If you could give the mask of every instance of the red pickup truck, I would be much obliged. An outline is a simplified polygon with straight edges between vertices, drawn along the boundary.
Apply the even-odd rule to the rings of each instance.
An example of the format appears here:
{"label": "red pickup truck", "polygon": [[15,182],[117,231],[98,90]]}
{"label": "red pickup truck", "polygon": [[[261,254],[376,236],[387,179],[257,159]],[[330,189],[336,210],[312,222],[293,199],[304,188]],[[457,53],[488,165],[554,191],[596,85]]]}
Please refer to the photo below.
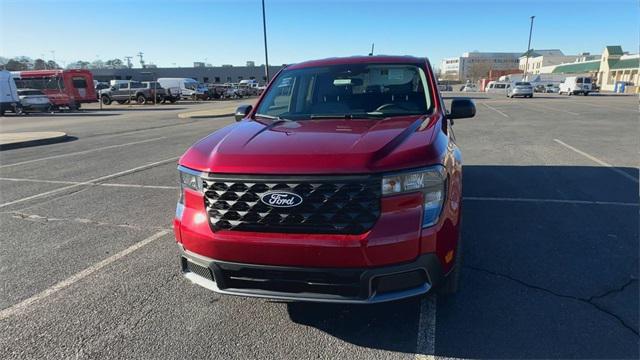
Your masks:
{"label": "red pickup truck", "polygon": [[453,119],[475,116],[475,105],[470,99],[455,99],[447,113],[428,59],[403,56],[368,56],[317,60],[286,66],[276,76],[254,106],[246,105],[237,108],[236,122],[209,135],[192,146],[179,160],[181,193],[174,221],[175,236],[179,245],[182,273],[192,282],[219,293],[290,300],[355,303],[375,303],[425,294],[435,287],[449,293],[456,292],[460,267],[460,239],[462,180],[461,156],[452,132]]}

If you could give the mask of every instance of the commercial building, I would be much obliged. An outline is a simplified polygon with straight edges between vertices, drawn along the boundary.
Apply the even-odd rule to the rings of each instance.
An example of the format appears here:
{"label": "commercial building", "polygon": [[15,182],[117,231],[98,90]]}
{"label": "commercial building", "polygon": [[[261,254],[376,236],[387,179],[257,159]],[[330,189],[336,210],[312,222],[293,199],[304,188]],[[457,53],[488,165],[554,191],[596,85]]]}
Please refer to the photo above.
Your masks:
{"label": "commercial building", "polygon": [[533,49],[526,52],[519,57],[519,70],[524,73],[526,69],[526,74],[540,74],[542,68],[549,66],[576,61],[578,59],[578,55],[565,55],[560,49],[549,49],[535,50]]}
{"label": "commercial building", "polygon": [[586,75],[594,78],[596,83],[602,91],[617,91],[624,83],[625,92],[638,92],[640,60],[640,54],[629,54],[623,51],[622,46],[606,46],[601,56],[595,55],[586,55],[578,56],[576,61],[562,64],[546,66],[540,69],[540,74],[559,74],[567,76]]}
{"label": "commercial building", "polygon": [[[148,81],[164,77],[192,78],[197,81],[204,83],[216,83],[239,82],[240,80],[253,79],[257,80],[260,84],[264,84],[266,77],[264,71],[264,66],[222,66],[218,67],[200,66],[193,67],[151,68],[133,68],[111,69],[91,69],[95,80],[100,81],[107,81],[116,79],[121,80],[131,80]],[[274,75],[284,66],[269,66],[270,77]]]}
{"label": "commercial building", "polygon": [[454,80],[463,81],[470,80],[475,81],[488,75],[489,71],[494,70],[509,70],[518,69],[519,59],[521,53],[511,52],[474,52],[465,52],[461,57],[444,58],[441,62],[440,69],[441,73],[440,77],[445,80]]}

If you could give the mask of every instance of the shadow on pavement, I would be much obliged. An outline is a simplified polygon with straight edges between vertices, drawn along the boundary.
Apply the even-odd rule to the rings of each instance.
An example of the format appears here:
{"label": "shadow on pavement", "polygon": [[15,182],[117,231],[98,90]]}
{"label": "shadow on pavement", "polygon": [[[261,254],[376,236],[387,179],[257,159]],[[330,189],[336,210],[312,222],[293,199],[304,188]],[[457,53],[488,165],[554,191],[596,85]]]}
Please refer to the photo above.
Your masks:
{"label": "shadow on pavement", "polygon": [[[604,167],[574,166],[479,166],[464,166],[464,265],[460,292],[454,296],[438,298],[435,352],[436,356],[468,358],[638,358],[638,274],[639,270],[638,219],[638,184]],[[357,346],[415,354],[418,331],[420,308],[418,299],[409,299],[401,302],[364,306],[302,303],[287,304],[291,321],[316,328]],[[637,178],[638,168],[617,168]],[[544,199],[571,200],[567,202],[549,202]],[[609,202],[613,204],[596,204],[592,201]]]}

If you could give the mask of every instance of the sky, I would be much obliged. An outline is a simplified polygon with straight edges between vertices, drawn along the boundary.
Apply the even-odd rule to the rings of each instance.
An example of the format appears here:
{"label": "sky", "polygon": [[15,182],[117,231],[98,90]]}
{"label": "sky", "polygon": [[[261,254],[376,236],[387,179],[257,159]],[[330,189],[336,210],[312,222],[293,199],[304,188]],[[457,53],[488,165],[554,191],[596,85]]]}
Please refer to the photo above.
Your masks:
{"label": "sky", "polygon": [[[535,49],[560,48],[566,55],[587,52],[600,55],[605,45],[621,45],[626,52],[638,53],[640,16],[638,0],[445,0],[381,1],[347,0],[265,0],[270,64],[287,64],[313,59],[337,56],[366,55],[374,42],[376,54],[427,56],[436,68],[442,58],[459,56],[468,51],[526,52],[529,32],[530,16],[536,15],[531,46]],[[78,60],[92,61],[133,56],[142,50],[146,62],[162,66],[191,66],[197,61],[220,65],[224,64],[243,65],[249,60],[264,64],[261,1],[257,0],[170,0],[100,0],[0,0],[0,57],[21,56],[53,58],[62,65]],[[134,57],[134,66],[139,67],[138,59]]]}

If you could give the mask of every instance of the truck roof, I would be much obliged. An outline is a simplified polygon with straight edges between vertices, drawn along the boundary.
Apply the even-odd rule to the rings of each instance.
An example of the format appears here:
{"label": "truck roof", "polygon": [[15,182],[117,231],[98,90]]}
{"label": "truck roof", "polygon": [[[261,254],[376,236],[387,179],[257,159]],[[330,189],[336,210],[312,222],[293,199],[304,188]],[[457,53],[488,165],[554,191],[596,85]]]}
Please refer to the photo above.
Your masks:
{"label": "truck roof", "polygon": [[310,67],[347,64],[387,63],[397,63],[401,64],[412,63],[423,63],[429,61],[425,58],[420,58],[412,56],[378,55],[373,56],[363,56],[337,57],[329,58],[307,61],[291,65],[286,68],[291,69],[298,69]]}

